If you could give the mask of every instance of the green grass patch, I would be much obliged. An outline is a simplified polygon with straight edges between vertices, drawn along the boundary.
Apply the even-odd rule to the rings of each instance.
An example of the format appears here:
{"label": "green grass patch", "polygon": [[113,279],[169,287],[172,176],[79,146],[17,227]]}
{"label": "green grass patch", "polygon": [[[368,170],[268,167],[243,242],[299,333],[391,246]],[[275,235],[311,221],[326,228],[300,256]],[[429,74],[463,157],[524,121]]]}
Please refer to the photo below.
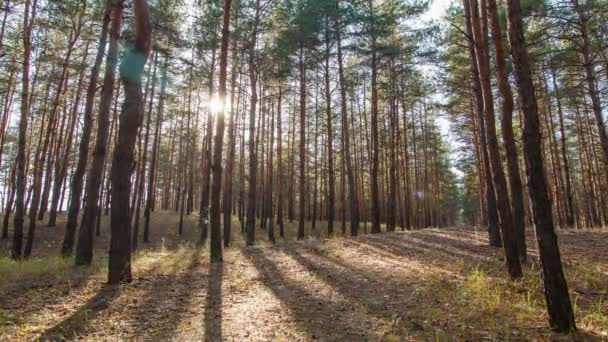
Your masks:
{"label": "green grass patch", "polygon": [[39,283],[54,282],[69,277],[70,274],[75,273],[81,274],[85,272],[90,272],[95,273],[103,271],[107,265],[107,257],[95,257],[92,266],[88,268],[74,266],[74,259],[60,256],[47,256],[45,257],[37,257],[20,260],[16,260],[6,257],[0,258],[0,292],[12,287],[19,286],[23,286],[28,284],[35,285]]}

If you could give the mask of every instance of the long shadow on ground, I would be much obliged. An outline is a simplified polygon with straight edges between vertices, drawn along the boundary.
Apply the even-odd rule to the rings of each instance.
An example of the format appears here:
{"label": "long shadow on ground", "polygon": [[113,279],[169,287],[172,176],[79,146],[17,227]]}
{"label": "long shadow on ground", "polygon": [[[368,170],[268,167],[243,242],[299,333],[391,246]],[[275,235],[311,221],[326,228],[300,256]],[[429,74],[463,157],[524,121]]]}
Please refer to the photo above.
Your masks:
{"label": "long shadow on ground", "polygon": [[262,281],[266,287],[270,289],[277,298],[289,308],[300,326],[306,329],[309,334],[309,338],[336,341],[361,341],[376,340],[380,337],[373,331],[362,326],[355,317],[351,317],[349,303],[341,303],[313,295],[305,289],[298,283],[287,278],[274,262],[269,259],[260,248],[242,248],[243,255],[247,257],[261,274]]}
{"label": "long shadow on ground", "polygon": [[[199,270],[201,255],[201,248],[196,248],[186,260],[177,259],[172,266],[173,270],[167,274],[150,274],[149,278],[155,278],[151,282],[147,279],[140,284],[148,288],[140,298],[140,302],[130,309],[131,314],[127,314],[132,326],[136,326],[136,336],[149,341],[166,341],[171,339],[175,334],[181,321],[188,314],[188,307],[193,296],[193,292],[202,286],[199,282],[203,282],[206,275]],[[187,267],[182,271],[177,270],[181,262],[187,262]]]}
{"label": "long shadow on ground", "polygon": [[209,277],[207,287],[207,293],[204,317],[205,337],[204,341],[222,341],[222,287],[223,267],[223,263],[211,263],[209,267]]}
{"label": "long shadow on ground", "polygon": [[[396,265],[383,269],[366,269],[362,267],[356,267],[343,259],[331,256],[316,248],[303,250],[299,248],[286,252],[307,271],[316,275],[334,288],[351,303],[364,306],[368,316],[382,319],[387,325],[387,333],[399,336],[416,334],[423,329],[420,323],[422,319],[418,317],[413,309],[419,304],[415,291],[424,285],[424,276],[416,273],[404,274],[410,272],[397,272]],[[405,264],[401,269],[407,269]]]}
{"label": "long shadow on ground", "polygon": [[[155,274],[139,276],[134,282],[125,287],[105,285],[89,300],[71,315],[51,328],[42,333],[38,339],[42,341],[54,341],[86,335],[91,322],[109,308],[111,310],[126,310],[121,313],[125,326],[135,326],[139,337],[145,338],[156,333],[155,328],[162,327],[161,337],[172,336],[176,327],[179,322],[190,292],[184,289],[176,293],[173,288],[173,284],[190,284],[190,280],[195,278],[192,274],[194,269],[198,266],[199,254],[197,250],[189,261],[187,271],[177,274],[178,264],[184,260],[177,259],[169,266],[170,272],[166,274]],[[116,307],[113,302],[123,294],[129,297],[123,307]],[[135,291],[141,286],[148,288],[139,297],[128,291]],[[158,260],[150,267],[149,273],[153,271],[162,261]],[[159,340],[154,336],[152,340]]]}
{"label": "long shadow on ground", "polygon": [[87,327],[90,320],[109,307],[113,300],[120,295],[119,287],[115,285],[106,285],[92,298],[83,305],[77,311],[67,318],[53,327],[45,331],[38,339],[42,341],[61,341],[67,338],[75,337]]}

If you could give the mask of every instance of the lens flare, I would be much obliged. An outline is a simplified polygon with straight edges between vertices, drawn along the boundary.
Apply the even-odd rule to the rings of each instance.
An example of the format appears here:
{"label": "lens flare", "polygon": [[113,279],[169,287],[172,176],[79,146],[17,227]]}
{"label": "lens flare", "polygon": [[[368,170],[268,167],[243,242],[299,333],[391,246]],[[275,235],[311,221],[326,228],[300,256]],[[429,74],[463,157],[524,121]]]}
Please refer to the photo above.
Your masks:
{"label": "lens flare", "polygon": [[217,97],[213,97],[208,103],[208,107],[211,112],[214,113],[219,113],[223,111],[224,109],[224,102],[220,99]]}

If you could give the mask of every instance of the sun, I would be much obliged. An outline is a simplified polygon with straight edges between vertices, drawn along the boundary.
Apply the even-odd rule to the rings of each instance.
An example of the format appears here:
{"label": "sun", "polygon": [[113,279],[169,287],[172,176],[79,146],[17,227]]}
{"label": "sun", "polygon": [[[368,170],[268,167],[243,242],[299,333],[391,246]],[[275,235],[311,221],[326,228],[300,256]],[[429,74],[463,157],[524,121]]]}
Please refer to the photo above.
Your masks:
{"label": "sun", "polygon": [[224,109],[224,101],[219,98],[216,96],[214,96],[208,103],[208,107],[211,112],[214,113],[219,113],[223,111]]}

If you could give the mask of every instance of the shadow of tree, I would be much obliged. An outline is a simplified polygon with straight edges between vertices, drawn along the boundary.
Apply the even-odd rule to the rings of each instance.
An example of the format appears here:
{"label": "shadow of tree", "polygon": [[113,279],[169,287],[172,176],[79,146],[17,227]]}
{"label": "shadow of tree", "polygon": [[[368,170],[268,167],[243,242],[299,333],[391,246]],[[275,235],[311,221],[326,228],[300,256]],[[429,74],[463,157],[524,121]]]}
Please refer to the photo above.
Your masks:
{"label": "shadow of tree", "polygon": [[222,341],[222,287],[223,267],[223,263],[211,263],[209,267],[209,274],[205,309],[204,316],[204,325],[205,329],[204,338],[205,341]]}
{"label": "shadow of tree", "polygon": [[[319,296],[312,295],[297,282],[285,277],[275,263],[268,258],[262,250],[254,247],[242,248],[243,255],[249,259],[261,275],[262,283],[284,304],[288,307],[299,325],[306,329],[312,339],[321,338],[325,341],[362,341],[377,340],[381,338],[373,330],[369,329],[349,311],[353,306],[346,302],[333,301]],[[330,318],[331,322],[323,321]]]}
{"label": "shadow of tree", "polygon": [[[396,277],[393,269],[372,269],[368,270],[358,267],[338,258],[327,255],[317,248],[310,248],[304,252],[300,249],[293,249],[286,252],[307,271],[313,273],[334,288],[351,303],[357,303],[366,307],[368,314],[382,319],[388,324],[392,324],[391,333],[400,335],[409,334],[409,330],[415,330],[421,327],[416,321],[415,313],[408,309],[416,306],[415,290],[424,285],[424,277],[416,274],[406,277]],[[403,319],[407,317],[407,320],[395,325],[395,318]]]}
{"label": "shadow of tree", "polygon": [[[313,273],[335,289],[351,303],[358,303],[365,306],[369,316],[375,316],[384,320],[386,332],[404,339],[412,338],[433,339],[438,338],[442,340],[446,338],[444,328],[456,334],[459,320],[453,321],[444,317],[437,317],[426,312],[428,308],[433,307],[440,310],[448,305],[455,304],[434,295],[435,290],[425,270],[421,269],[407,275],[393,267],[373,268],[356,265],[356,260],[349,261],[327,254],[324,250],[314,247],[309,249],[296,248],[286,252],[308,272]],[[461,339],[474,340],[486,338],[483,331],[467,331],[463,336],[453,335],[448,339]],[[420,296],[421,292],[428,295]],[[449,329],[449,324],[455,325]]]}
{"label": "shadow of tree", "polygon": [[81,332],[85,330],[91,320],[109,307],[112,302],[120,293],[118,285],[105,285],[96,295],[69,317],[43,333],[38,339],[41,341],[60,341],[77,336]]}
{"label": "shadow of tree", "polygon": [[[100,268],[95,266],[72,266],[63,271],[55,270],[49,270],[49,274],[27,276],[16,280],[11,280],[10,284],[0,290],[0,307],[7,308],[13,308],[22,305],[24,300],[27,300],[27,296],[33,295],[35,292],[37,298],[44,298],[44,301],[39,301],[40,304],[49,305],[53,305],[60,302],[73,291],[77,290],[86,286],[94,275],[98,272]],[[33,306],[33,303],[28,304]]]}
{"label": "shadow of tree", "polygon": [[[492,253],[496,253],[489,248],[489,251],[482,251],[472,248],[468,248],[466,244],[457,245],[448,247],[440,245],[441,237],[434,237],[424,238],[411,236],[408,233],[389,236],[367,236],[363,239],[357,241],[362,244],[367,244],[392,253],[397,256],[415,256],[420,259],[437,266],[445,265],[455,261],[464,262],[473,267],[481,263],[498,261],[499,257],[492,257]],[[447,244],[451,243],[447,238],[442,241]]]}
{"label": "shadow of tree", "polygon": [[196,283],[204,281],[206,275],[199,270],[201,258],[201,248],[197,248],[190,252],[191,256],[187,260],[187,266],[183,271],[178,270],[178,264],[184,261],[183,259],[176,260],[170,273],[154,275],[155,281],[141,283],[148,288],[141,297],[141,301],[131,309],[132,313],[128,318],[137,328],[137,336],[145,340],[154,341],[167,341],[173,337],[180,323],[187,313],[187,308],[192,298],[194,290],[203,286]]}
{"label": "shadow of tree", "polygon": [[[140,274],[136,280],[125,287],[105,285],[89,300],[70,316],[44,332],[38,339],[42,341],[55,341],[68,339],[86,334],[89,323],[112,305],[116,298],[123,294],[129,297],[126,301],[137,302],[133,307],[126,306],[128,314],[123,320],[134,322],[140,337],[144,337],[155,332],[154,327],[162,326],[162,332],[171,337],[180,319],[180,314],[183,310],[186,301],[183,297],[189,296],[191,292],[185,289],[176,294],[170,289],[175,284],[190,284],[192,280],[196,278],[191,272],[198,266],[200,251],[196,250],[190,259],[187,269],[178,276],[179,263],[184,261],[177,258],[168,266],[169,274]],[[132,292],[143,286],[147,288],[141,295],[135,298]],[[147,271],[147,273],[153,272],[156,267],[160,265],[160,259],[153,263]],[[162,309],[162,311],[156,310],[163,316],[155,318],[153,314],[155,309]],[[178,305],[173,308],[169,303]],[[126,308],[110,308],[113,310]],[[171,314],[166,314],[170,308]]]}

